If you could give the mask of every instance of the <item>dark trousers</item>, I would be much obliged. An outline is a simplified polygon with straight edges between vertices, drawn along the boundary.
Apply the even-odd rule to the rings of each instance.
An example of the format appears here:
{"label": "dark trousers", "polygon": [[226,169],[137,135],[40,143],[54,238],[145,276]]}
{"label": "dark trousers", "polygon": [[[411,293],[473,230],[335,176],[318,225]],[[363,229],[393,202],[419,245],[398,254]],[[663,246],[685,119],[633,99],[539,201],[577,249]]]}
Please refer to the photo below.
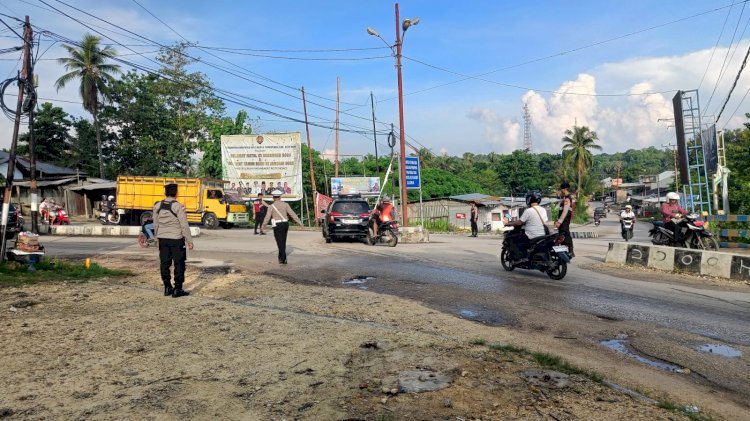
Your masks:
{"label": "dark trousers", "polygon": [[257,234],[259,226],[261,228],[261,232],[263,230],[262,225],[264,219],[266,214],[265,212],[260,212],[256,214],[257,216],[255,220],[254,229],[254,230]]}
{"label": "dark trousers", "polygon": [[289,226],[288,222],[278,222],[273,229],[275,239],[277,244],[278,250],[278,258],[279,262],[286,262],[287,258],[286,253],[286,243]]}
{"label": "dark trousers", "polygon": [[569,225],[565,224],[561,225],[558,229],[558,233],[562,235],[565,237],[562,244],[568,246],[569,254],[573,255],[573,245],[572,236],[569,227]]}
{"label": "dark trousers", "polygon": [[673,233],[673,238],[675,243],[679,243],[682,242],[681,234],[679,226],[673,222],[672,223],[671,221],[664,224],[664,227],[671,230]]}
{"label": "dark trousers", "polygon": [[478,225],[476,220],[472,219],[471,222],[471,235],[473,236],[477,236],[478,234]]}
{"label": "dark trousers", "polygon": [[174,263],[174,288],[177,290],[182,290],[182,286],[184,282],[184,278],[186,257],[186,247],[184,239],[159,239],[159,249],[161,277],[165,287],[172,287],[171,282],[170,266]]}

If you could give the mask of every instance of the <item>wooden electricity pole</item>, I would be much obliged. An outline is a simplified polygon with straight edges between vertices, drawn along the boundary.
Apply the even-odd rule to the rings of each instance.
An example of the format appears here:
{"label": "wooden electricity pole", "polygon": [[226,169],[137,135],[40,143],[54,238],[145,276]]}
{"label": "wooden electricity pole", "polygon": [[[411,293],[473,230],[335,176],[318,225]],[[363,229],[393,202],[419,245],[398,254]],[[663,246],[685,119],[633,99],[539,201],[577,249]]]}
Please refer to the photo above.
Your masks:
{"label": "wooden electricity pole", "polygon": [[[34,83],[30,80],[31,70],[31,62],[30,58],[31,46],[33,39],[33,35],[28,15],[26,16],[24,27],[24,45],[22,63],[22,69],[18,80],[19,88],[15,117],[13,135],[9,152],[8,169],[6,179],[6,184],[4,192],[0,228],[2,232],[0,235],[0,260],[6,259],[6,238],[9,208],[11,199],[15,170],[17,143],[19,130],[23,107],[24,95],[27,83]],[[20,214],[20,209],[18,209],[16,214]]]}

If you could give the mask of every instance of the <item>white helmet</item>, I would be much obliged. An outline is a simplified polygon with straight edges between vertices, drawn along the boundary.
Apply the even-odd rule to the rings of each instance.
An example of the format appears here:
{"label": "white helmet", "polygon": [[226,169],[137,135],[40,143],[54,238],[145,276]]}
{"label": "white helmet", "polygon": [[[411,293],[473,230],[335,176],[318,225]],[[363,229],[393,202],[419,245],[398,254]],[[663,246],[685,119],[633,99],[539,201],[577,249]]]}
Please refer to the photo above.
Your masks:
{"label": "white helmet", "polygon": [[109,200],[111,201],[115,199],[115,197],[111,195],[108,197],[108,201]]}
{"label": "white helmet", "polygon": [[674,192],[671,192],[666,195],[667,200],[679,200],[679,196],[678,194]]}
{"label": "white helmet", "polygon": [[625,209],[632,209],[632,205],[628,204],[625,206]]}

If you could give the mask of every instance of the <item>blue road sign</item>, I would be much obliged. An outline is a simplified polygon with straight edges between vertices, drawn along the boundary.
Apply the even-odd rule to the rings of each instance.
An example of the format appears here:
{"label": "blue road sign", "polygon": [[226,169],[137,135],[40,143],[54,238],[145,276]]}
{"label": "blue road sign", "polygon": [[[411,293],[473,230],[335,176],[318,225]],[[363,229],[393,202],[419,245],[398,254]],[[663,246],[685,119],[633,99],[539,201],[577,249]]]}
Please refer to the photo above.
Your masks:
{"label": "blue road sign", "polygon": [[406,189],[421,189],[421,179],[419,159],[418,157],[405,157],[406,185]]}

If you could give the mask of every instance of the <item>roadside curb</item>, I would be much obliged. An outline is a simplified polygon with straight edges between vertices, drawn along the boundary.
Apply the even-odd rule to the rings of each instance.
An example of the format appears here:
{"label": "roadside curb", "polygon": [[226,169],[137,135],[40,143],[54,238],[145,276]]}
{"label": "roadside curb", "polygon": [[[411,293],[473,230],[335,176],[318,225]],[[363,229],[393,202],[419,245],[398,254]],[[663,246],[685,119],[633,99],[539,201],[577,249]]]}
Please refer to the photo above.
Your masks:
{"label": "roadside curb", "polygon": [[411,226],[409,227],[400,227],[399,230],[400,234],[400,238],[399,242],[407,244],[422,243],[429,243],[429,231],[420,226]]}
{"label": "roadside curb", "polygon": [[659,246],[638,243],[610,242],[604,263],[614,263],[635,266],[648,267],[668,272],[687,273],[697,275],[704,275],[739,280],[750,280],[750,257],[745,255],[739,255],[721,252]]}
{"label": "roadside curb", "polygon": [[574,238],[598,238],[600,233],[596,232],[587,231],[585,232],[581,232],[571,231],[571,237]]}
{"label": "roadside curb", "polygon": [[[78,226],[64,225],[52,226],[52,230],[50,234],[54,235],[73,236],[126,236],[135,237],[139,235],[142,227],[138,226],[99,225],[82,225]],[[191,235],[195,237],[200,235],[201,231],[199,227],[190,227]]]}

